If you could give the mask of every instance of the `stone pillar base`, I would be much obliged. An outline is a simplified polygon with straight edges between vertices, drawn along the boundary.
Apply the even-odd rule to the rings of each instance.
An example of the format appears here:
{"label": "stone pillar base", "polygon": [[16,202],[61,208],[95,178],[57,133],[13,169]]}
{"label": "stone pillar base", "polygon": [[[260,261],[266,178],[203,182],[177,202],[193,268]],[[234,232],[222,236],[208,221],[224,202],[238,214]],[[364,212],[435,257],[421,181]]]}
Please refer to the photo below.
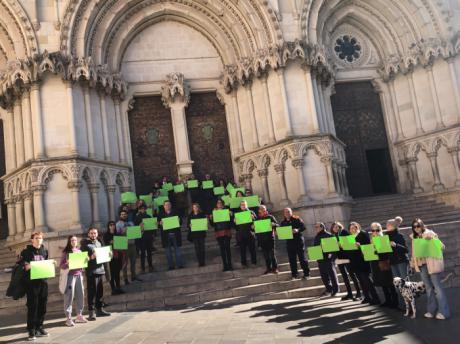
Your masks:
{"label": "stone pillar base", "polygon": [[433,191],[437,192],[441,192],[445,191],[445,186],[441,183],[437,184],[434,184],[433,187]]}
{"label": "stone pillar base", "polygon": [[188,160],[190,161],[186,161],[178,162],[176,164],[179,177],[182,177],[187,176],[193,174],[193,170],[192,168],[194,161]]}
{"label": "stone pillar base", "polygon": [[311,198],[307,195],[301,195],[298,199],[297,201],[298,205],[298,206],[307,205],[310,201],[311,203]]}
{"label": "stone pillar base", "polygon": [[413,191],[414,194],[420,193],[424,192],[423,188],[419,187],[420,188],[414,188]]}

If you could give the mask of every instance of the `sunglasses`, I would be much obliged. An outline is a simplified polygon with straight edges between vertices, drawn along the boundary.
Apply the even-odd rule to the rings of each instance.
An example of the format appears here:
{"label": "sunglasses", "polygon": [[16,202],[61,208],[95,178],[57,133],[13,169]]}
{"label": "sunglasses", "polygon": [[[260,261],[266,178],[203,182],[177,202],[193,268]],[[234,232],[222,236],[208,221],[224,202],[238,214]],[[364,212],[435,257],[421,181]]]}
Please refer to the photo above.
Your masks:
{"label": "sunglasses", "polygon": [[417,224],[412,226],[415,228],[419,228],[423,227],[419,224]]}
{"label": "sunglasses", "polygon": [[380,230],[378,229],[371,229],[371,232],[380,232]]}

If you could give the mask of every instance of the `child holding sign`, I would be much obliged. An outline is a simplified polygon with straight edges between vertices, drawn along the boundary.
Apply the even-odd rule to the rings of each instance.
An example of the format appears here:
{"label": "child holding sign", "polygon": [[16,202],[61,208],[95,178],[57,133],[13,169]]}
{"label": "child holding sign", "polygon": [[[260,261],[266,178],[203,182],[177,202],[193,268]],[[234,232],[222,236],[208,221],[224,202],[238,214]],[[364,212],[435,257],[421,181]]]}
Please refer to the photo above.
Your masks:
{"label": "child holding sign", "polygon": [[20,255],[25,264],[25,269],[27,272],[27,285],[26,289],[27,295],[27,328],[29,336],[28,337],[29,340],[35,340],[37,335],[39,337],[48,336],[48,332],[43,327],[44,318],[46,311],[48,292],[47,278],[31,279],[31,262],[38,261],[44,261],[48,259],[48,252],[43,245],[43,240],[44,236],[42,232],[34,232],[31,236],[31,245],[29,245],[22,251]]}
{"label": "child holding sign", "polygon": [[[64,309],[66,316],[66,325],[70,327],[75,326],[75,323],[86,323],[87,321],[82,315],[84,304],[83,268],[76,268],[68,271],[67,280],[64,296]],[[69,254],[74,253],[80,253],[81,251],[78,247],[78,240],[76,236],[73,235],[68,237],[67,243],[64,249],[60,264],[60,269],[69,269]],[[77,316],[74,323],[72,319],[72,304],[75,295],[77,307]]]}
{"label": "child holding sign", "polygon": [[429,257],[421,258],[417,258],[414,249],[414,240],[419,239],[424,239],[430,241],[437,240],[438,238],[437,234],[431,230],[426,228],[422,220],[417,218],[412,221],[412,233],[411,238],[413,239],[412,246],[412,254],[411,267],[420,273],[422,280],[425,284],[427,296],[427,311],[424,316],[427,318],[435,318],[439,320],[444,320],[450,316],[450,312],[447,300],[442,283],[440,274],[444,271],[444,262],[442,256],[439,258]]}

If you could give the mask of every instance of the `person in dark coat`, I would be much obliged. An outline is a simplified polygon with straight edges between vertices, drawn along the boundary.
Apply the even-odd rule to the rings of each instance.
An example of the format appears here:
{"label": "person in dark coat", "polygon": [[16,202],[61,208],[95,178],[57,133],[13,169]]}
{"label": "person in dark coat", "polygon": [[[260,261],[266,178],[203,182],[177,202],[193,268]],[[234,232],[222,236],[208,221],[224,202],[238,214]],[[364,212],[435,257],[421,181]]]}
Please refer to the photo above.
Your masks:
{"label": "person in dark coat", "polygon": [[187,219],[188,235],[189,240],[194,244],[196,256],[200,267],[205,266],[205,247],[206,231],[192,231],[191,226],[191,221],[194,219],[200,219],[207,218],[206,214],[202,211],[200,205],[197,203],[192,203],[192,211],[189,215]]}
{"label": "person in dark coat", "polygon": [[258,207],[258,213],[257,220],[264,220],[269,219],[271,223],[272,232],[268,232],[260,233],[256,234],[258,242],[262,250],[265,260],[266,266],[266,270],[264,274],[272,273],[277,274],[278,272],[278,265],[275,253],[275,244],[274,231],[278,224],[276,218],[272,215],[268,213],[266,206],[262,205]]}
{"label": "person in dark coat", "polygon": [[[215,236],[217,241],[219,245],[221,256],[223,264],[223,271],[232,271],[233,269],[232,263],[230,241],[231,241],[232,233],[231,229],[233,225],[233,216],[230,211],[230,221],[226,222],[214,222],[212,213],[210,216],[210,225],[214,228],[215,232]],[[215,210],[220,210],[225,209],[223,200],[217,200]]]}
{"label": "person in dark coat", "polygon": [[[255,240],[255,235],[252,223],[237,225],[235,221],[235,227],[239,241],[241,259],[241,263],[243,267],[247,267],[246,251],[249,249],[252,264],[256,265],[257,263],[256,249]],[[240,208],[236,212],[250,211],[252,219],[255,220],[256,218],[256,214],[248,209],[246,201],[240,201]]]}
{"label": "person in dark coat", "polygon": [[[365,261],[362,253],[359,249],[355,251],[349,251],[350,264],[351,270],[355,273],[358,278],[360,286],[361,286],[364,298],[361,303],[363,304],[368,303],[374,305],[379,305],[380,301],[372,281],[369,276],[371,271],[369,263]],[[362,245],[366,245],[371,243],[369,236],[366,232],[361,230],[361,225],[356,222],[350,222],[348,230],[351,235],[355,235],[356,243],[358,248]]]}
{"label": "person in dark coat", "polygon": [[[347,290],[347,295],[342,297],[342,301],[351,299],[352,300],[361,299],[361,291],[357,277],[351,269],[349,261],[349,251],[345,251],[341,248],[337,255],[337,264]],[[330,228],[331,233],[337,237],[337,240],[339,240],[339,236],[347,236],[351,234],[348,231],[344,229],[342,224],[339,222],[334,222]],[[350,277],[353,282],[354,286],[356,290],[356,295],[354,298],[352,291],[350,283]],[[348,261],[348,263],[345,262]]]}
{"label": "person in dark coat", "polygon": [[[210,215],[217,199],[215,195],[214,194],[213,188],[209,188],[211,189],[203,189],[202,192],[202,210],[206,215]],[[210,174],[206,174],[204,180],[205,181],[211,181],[214,179],[212,179]],[[203,185],[203,182],[200,184]]]}
{"label": "person in dark coat", "polygon": [[286,246],[288,255],[292,278],[294,279],[298,278],[297,258],[299,260],[301,267],[303,271],[303,278],[307,278],[310,274],[310,270],[308,264],[305,254],[305,242],[302,233],[305,229],[305,225],[303,221],[299,216],[293,215],[291,208],[285,208],[283,212],[284,214],[284,218],[280,225],[281,227],[287,226],[291,226],[293,234],[293,239],[286,240]]}
{"label": "person in dark coat", "polygon": [[[373,279],[374,285],[382,288],[384,295],[385,301],[380,305],[384,307],[397,308],[399,303],[398,300],[398,296],[395,287],[393,283],[393,277],[391,269],[390,260],[391,253],[383,253],[381,254],[377,254],[380,260],[376,261],[371,261],[371,268]],[[371,237],[383,236],[382,225],[381,227],[380,223],[375,222],[371,224]]]}
{"label": "person in dark coat", "polygon": [[[161,227],[161,231],[162,245],[165,250],[168,262],[169,271],[175,269],[176,264],[180,268],[184,268],[181,251],[182,242],[181,227],[176,228],[168,230],[163,230],[162,220],[167,217],[179,216],[179,225],[183,224],[182,223],[181,219],[176,211],[172,209],[172,205],[170,201],[166,201],[163,206],[163,209],[159,211],[158,220],[159,226]],[[175,265],[172,256],[173,254],[173,249],[175,256]]]}
{"label": "person in dark coat", "polygon": [[144,274],[145,272],[145,263],[146,257],[149,267],[149,272],[153,272],[152,254],[153,240],[154,231],[150,230],[143,230],[143,222],[142,224],[144,218],[150,218],[152,217],[145,212],[147,208],[145,204],[139,206],[137,214],[133,223],[137,226],[141,226],[142,232],[142,237],[139,239],[137,239],[140,247],[141,253],[141,269]]}
{"label": "person in dark coat", "polygon": [[[334,263],[335,255],[331,253],[325,253],[323,259],[317,261],[322,281],[326,289],[322,294],[322,296],[330,295],[331,296],[335,296],[339,291],[338,278]],[[333,237],[333,235],[326,231],[325,223],[317,222],[315,226],[316,235],[314,239],[314,246],[321,246],[321,239]]]}
{"label": "person in dark coat", "polygon": [[408,276],[409,264],[408,253],[409,251],[403,235],[399,232],[398,227],[398,223],[395,219],[391,219],[387,221],[386,228],[386,233],[389,237],[390,241],[393,251],[390,255],[390,259],[391,269],[394,277],[399,277],[404,279]]}
{"label": "person in dark coat", "polygon": [[116,234],[116,223],[113,221],[109,221],[107,225],[107,230],[103,236],[103,240],[105,245],[112,246],[112,258],[109,264],[110,272],[110,283],[113,296],[114,295],[122,294],[125,292],[121,289],[120,280],[120,275],[122,267],[123,261],[122,251],[116,250],[113,249],[113,238]]}
{"label": "person in dark coat", "polygon": [[48,332],[43,327],[47,304],[48,296],[48,286],[47,279],[37,279],[31,280],[30,277],[31,262],[36,261],[48,260],[48,252],[43,245],[43,240],[44,236],[42,232],[34,232],[31,236],[31,245],[28,245],[20,254],[21,259],[24,263],[26,274],[27,316],[27,321],[28,339],[33,341],[37,337],[48,336]]}

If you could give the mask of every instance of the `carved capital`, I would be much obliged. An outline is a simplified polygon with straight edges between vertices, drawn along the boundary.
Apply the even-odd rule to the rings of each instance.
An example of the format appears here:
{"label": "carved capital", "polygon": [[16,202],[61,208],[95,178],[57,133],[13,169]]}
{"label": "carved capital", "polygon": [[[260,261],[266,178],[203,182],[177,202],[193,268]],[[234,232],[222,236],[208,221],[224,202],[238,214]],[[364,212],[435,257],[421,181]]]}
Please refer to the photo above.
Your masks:
{"label": "carved capital", "polygon": [[330,156],[323,156],[325,157],[321,157],[321,162],[325,164],[330,164],[334,162],[334,159]]}
{"label": "carved capital", "polygon": [[42,193],[46,191],[47,189],[47,185],[41,184],[40,185],[36,185],[32,187],[32,191],[35,193]]}
{"label": "carved capital", "polygon": [[258,173],[259,177],[263,178],[267,178],[268,174],[268,169],[261,169],[263,170],[258,170]]}
{"label": "carved capital", "polygon": [[189,102],[190,98],[190,87],[185,83],[184,79],[184,75],[181,73],[171,73],[166,76],[165,81],[161,88],[161,93],[163,105],[168,108],[170,107],[171,103],[178,102],[185,103],[185,106],[187,106]]}
{"label": "carved capital", "polygon": [[284,164],[277,164],[275,165],[274,166],[275,172],[278,174],[283,174],[285,172],[285,168],[286,169]]}
{"label": "carved capital", "polygon": [[115,193],[116,189],[116,185],[107,185],[106,187],[106,191],[109,193]]}
{"label": "carved capital", "polygon": [[242,174],[241,177],[243,181],[249,181],[253,179],[253,175],[251,174]]}
{"label": "carved capital", "polygon": [[98,193],[100,188],[100,185],[95,183],[93,183],[88,185],[89,191],[92,193]]}
{"label": "carved capital", "polygon": [[67,185],[69,186],[67,187],[73,191],[78,191],[82,186],[82,182],[76,180],[74,181],[69,181]]}
{"label": "carved capital", "polygon": [[448,153],[453,154],[455,154],[459,152],[460,151],[460,147],[456,146],[457,147],[450,147],[447,149]]}
{"label": "carved capital", "polygon": [[303,168],[304,164],[304,159],[302,158],[296,158],[298,159],[293,159],[292,162],[292,166],[297,169],[299,169]]}
{"label": "carved capital", "polygon": [[431,152],[426,154],[428,158],[436,158],[438,156],[438,152]]}

